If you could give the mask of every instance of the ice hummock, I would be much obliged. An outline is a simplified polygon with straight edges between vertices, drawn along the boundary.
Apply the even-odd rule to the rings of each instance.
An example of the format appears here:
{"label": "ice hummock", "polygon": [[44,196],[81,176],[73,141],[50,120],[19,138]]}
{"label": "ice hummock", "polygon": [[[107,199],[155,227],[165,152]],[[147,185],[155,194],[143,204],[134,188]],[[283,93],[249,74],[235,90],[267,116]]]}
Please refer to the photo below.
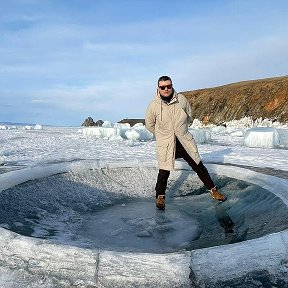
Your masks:
{"label": "ice hummock", "polygon": [[258,127],[256,128],[248,129],[244,137],[244,145],[250,147],[271,148],[275,148],[279,146],[280,144],[279,134],[277,130],[278,129],[266,127]]}
{"label": "ice hummock", "polygon": [[[236,121],[234,120],[217,126],[213,125],[204,126],[198,119],[195,119],[189,128],[189,132],[192,133],[194,140],[199,144],[211,143],[215,134],[226,136],[227,135],[234,138],[244,139],[243,145],[248,147],[271,148],[288,148],[288,130],[286,125],[264,119],[258,119],[254,121],[248,117]],[[112,123],[105,121],[103,127],[85,127],[79,130],[79,132],[86,136],[93,136],[97,138],[101,138],[113,140],[147,141],[154,140],[154,135],[148,131],[142,123],[135,124],[132,128],[129,124]]]}
{"label": "ice hummock", "polygon": [[[154,139],[154,135],[146,129],[142,123],[137,123],[132,127],[128,124],[122,124],[118,123],[114,124],[106,121],[105,126],[99,127],[85,127],[79,130],[79,132],[87,136],[93,136],[97,138],[103,138],[111,140],[121,140],[126,139],[136,141],[149,141]],[[211,133],[209,129],[200,129],[196,127],[194,128],[189,128],[189,130],[193,135],[194,138],[197,143],[206,143],[210,142],[211,138]]]}

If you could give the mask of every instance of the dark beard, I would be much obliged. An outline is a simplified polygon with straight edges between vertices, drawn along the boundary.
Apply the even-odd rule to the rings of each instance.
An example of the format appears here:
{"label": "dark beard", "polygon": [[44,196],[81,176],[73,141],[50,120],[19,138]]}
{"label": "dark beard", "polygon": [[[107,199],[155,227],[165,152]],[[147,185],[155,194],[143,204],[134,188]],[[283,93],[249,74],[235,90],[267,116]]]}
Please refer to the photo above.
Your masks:
{"label": "dark beard", "polygon": [[173,89],[170,95],[166,97],[161,95],[160,93],[160,96],[161,98],[164,102],[169,103],[173,97],[174,91]]}

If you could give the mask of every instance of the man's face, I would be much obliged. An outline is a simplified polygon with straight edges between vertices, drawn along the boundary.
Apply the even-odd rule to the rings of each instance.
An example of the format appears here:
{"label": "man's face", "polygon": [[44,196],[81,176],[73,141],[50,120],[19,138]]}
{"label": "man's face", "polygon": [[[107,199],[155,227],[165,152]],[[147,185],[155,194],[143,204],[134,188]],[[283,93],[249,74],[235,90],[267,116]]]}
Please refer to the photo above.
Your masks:
{"label": "man's face", "polygon": [[173,89],[172,82],[169,80],[165,80],[167,81],[160,81],[158,84],[158,90],[161,96],[168,97],[171,95]]}

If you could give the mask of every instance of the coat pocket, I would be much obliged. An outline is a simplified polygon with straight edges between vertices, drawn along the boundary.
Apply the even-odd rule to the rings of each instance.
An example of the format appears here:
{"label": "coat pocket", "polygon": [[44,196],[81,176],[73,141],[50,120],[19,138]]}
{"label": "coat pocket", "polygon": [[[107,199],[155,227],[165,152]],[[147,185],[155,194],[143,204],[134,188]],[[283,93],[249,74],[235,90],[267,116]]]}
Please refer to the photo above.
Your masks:
{"label": "coat pocket", "polygon": [[165,162],[167,160],[168,148],[168,144],[166,145],[157,145],[156,154],[157,152],[157,160],[161,162]]}

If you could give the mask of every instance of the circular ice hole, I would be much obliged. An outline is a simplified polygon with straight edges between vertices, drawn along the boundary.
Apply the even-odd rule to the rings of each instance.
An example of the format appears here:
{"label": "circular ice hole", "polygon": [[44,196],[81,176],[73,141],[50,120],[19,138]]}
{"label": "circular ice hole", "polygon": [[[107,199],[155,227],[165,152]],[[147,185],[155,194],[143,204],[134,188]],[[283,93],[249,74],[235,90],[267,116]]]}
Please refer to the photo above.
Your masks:
{"label": "circular ice hole", "polygon": [[190,171],[182,170],[174,171],[169,179],[165,211],[156,211],[155,206],[155,198],[154,189],[157,172],[156,168],[122,167],[118,168],[89,169],[61,174],[27,182],[5,190],[0,195],[0,216],[1,226],[26,236],[48,239],[53,242],[94,249],[96,248],[110,250],[147,252],[160,253],[194,249],[237,242],[260,237],[267,234],[287,229],[287,207],[281,200],[269,191],[251,183],[226,177],[213,175],[215,182],[228,197],[228,201],[221,204],[214,202],[195,174]]}

